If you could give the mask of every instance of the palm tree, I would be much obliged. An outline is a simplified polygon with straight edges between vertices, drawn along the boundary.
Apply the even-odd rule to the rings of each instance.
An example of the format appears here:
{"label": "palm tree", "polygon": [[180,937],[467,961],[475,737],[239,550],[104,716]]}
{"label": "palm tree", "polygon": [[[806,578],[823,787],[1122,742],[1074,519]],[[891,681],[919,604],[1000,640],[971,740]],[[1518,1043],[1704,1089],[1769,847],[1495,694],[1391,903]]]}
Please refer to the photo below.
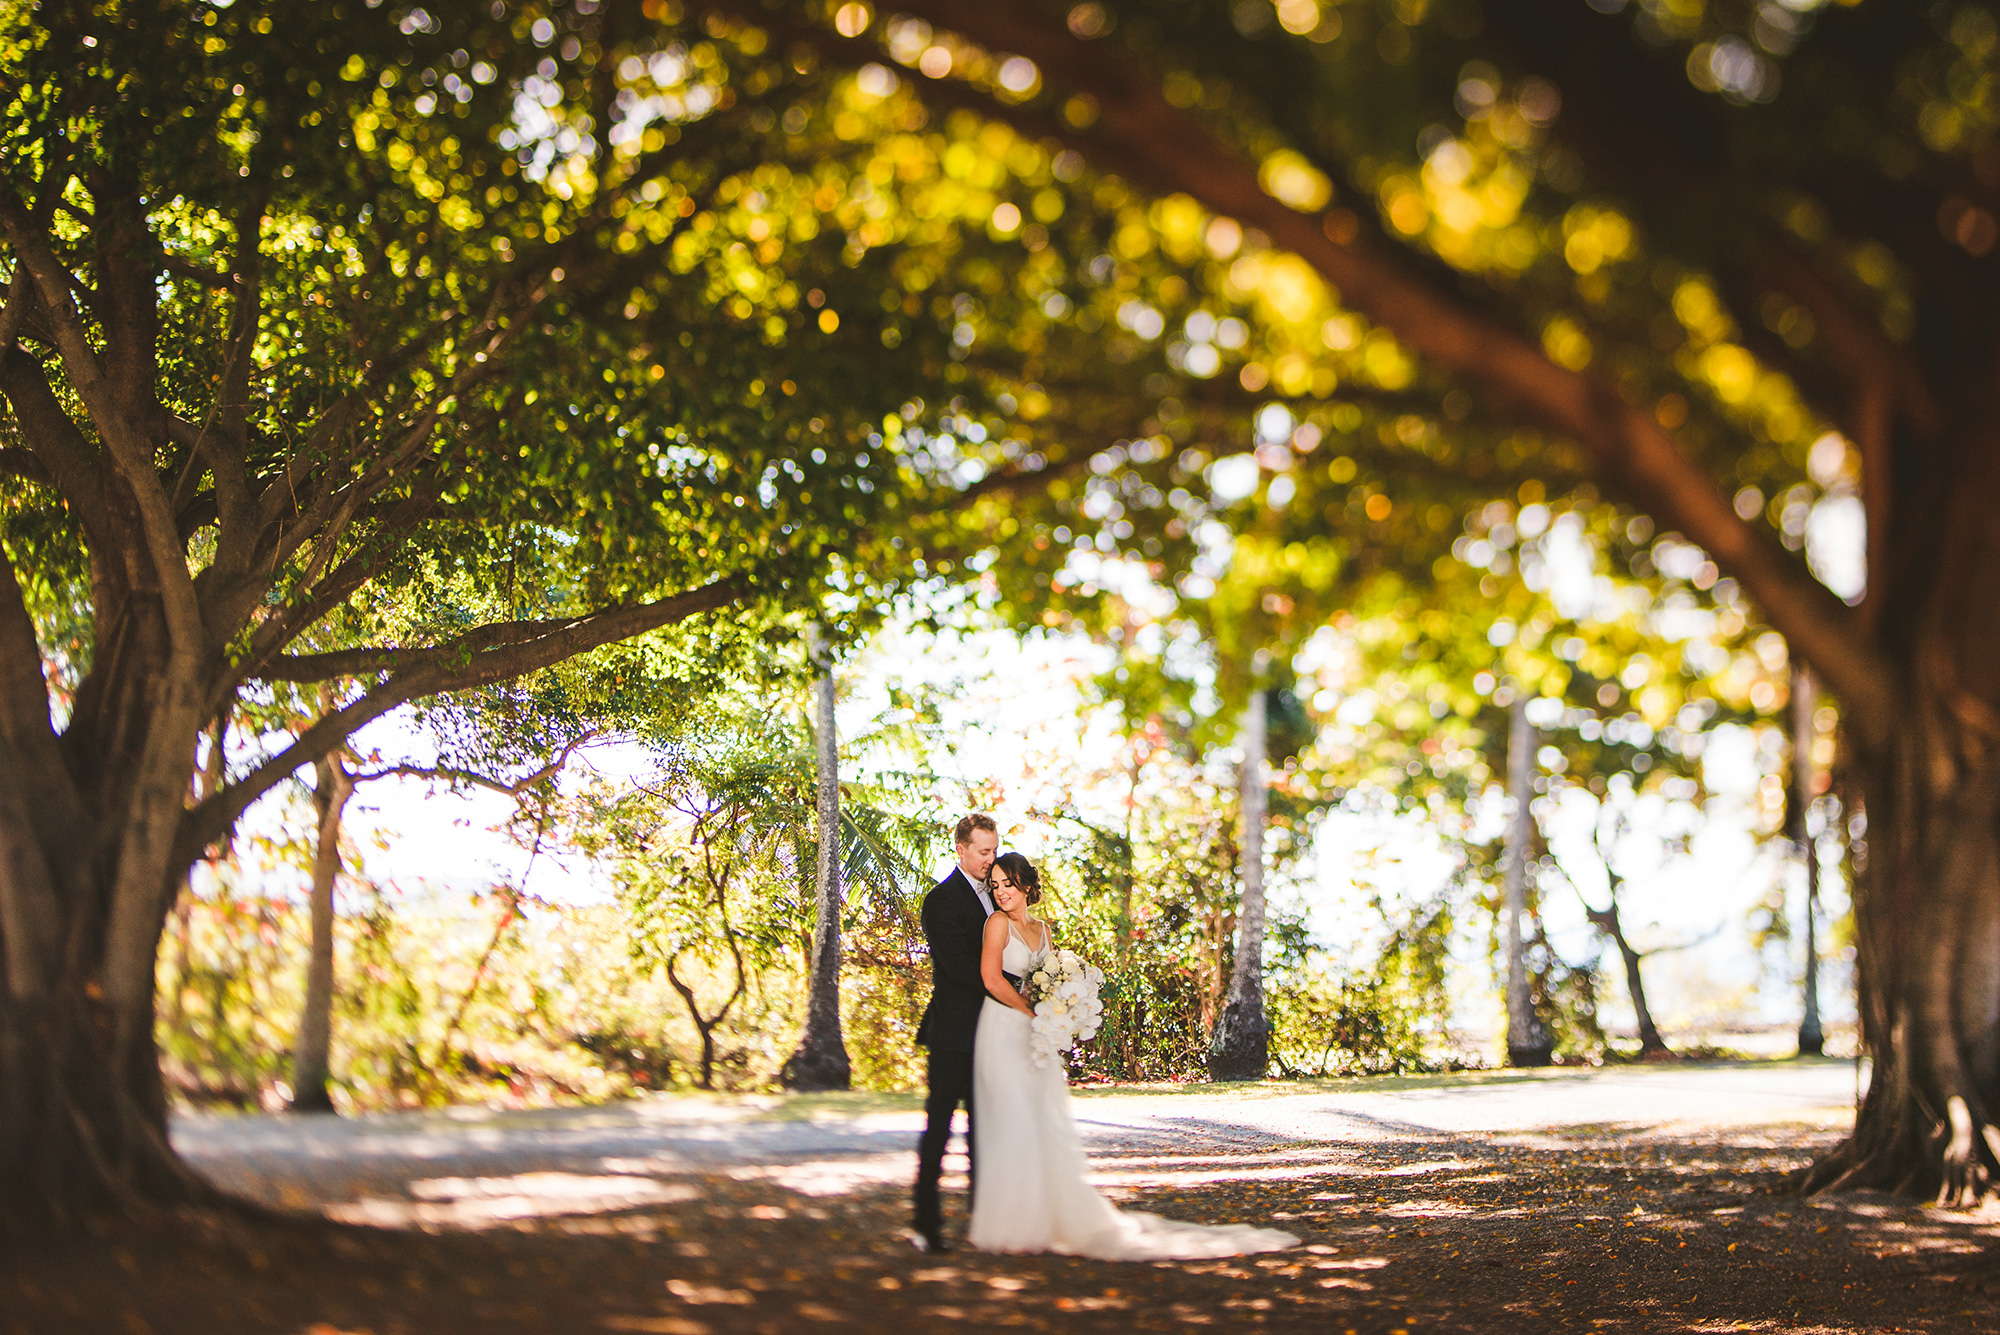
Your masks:
{"label": "palm tree", "polygon": [[[636,804],[626,817],[599,820],[600,828],[614,828],[631,818],[649,829],[662,823],[657,804],[677,808],[685,819],[718,809],[734,813],[724,840],[738,855],[761,862],[779,886],[795,886],[797,905],[811,904],[809,929],[800,941],[808,966],[806,1017],[800,1040],[779,1073],[785,1087],[803,1090],[845,1089],[851,1078],[840,1009],[843,928],[856,908],[915,930],[914,895],[944,832],[934,817],[911,817],[898,809],[928,806],[935,776],[920,769],[904,773],[875,768],[866,779],[840,780],[834,710],[837,683],[829,663],[816,661],[807,716],[800,727],[767,706],[710,717],[662,750],[657,778],[619,801]],[[851,740],[851,753],[908,743],[899,724],[887,723]],[[793,938],[773,920],[756,930],[761,950]],[[676,931],[735,931],[711,914],[709,927]],[[640,895],[635,922],[649,916]]]}
{"label": "palm tree", "polygon": [[310,945],[305,994],[294,1050],[293,1091],[289,1106],[292,1112],[334,1112],[328,1089],[332,1004],[334,989],[334,893],[341,866],[340,841],[344,809],[356,786],[340,752],[336,751],[315,761],[314,805],[317,816],[316,844],[309,901]]}
{"label": "palm tree", "polygon": [[[801,900],[811,899],[813,922],[806,944],[808,975],[806,1018],[798,1045],[779,1071],[785,1087],[801,1090],[846,1089],[852,1079],[840,1014],[841,935],[851,896],[859,895],[875,913],[896,916],[914,931],[914,894],[922,888],[926,863],[942,841],[942,826],[932,818],[907,816],[899,808],[927,806],[935,777],[922,765],[908,770],[875,768],[868,778],[841,782],[835,714],[837,683],[829,653],[815,637],[810,711],[802,729],[782,739],[761,734],[749,753],[721,759],[728,746],[698,768],[701,789],[741,804],[750,812],[749,837],[773,840],[798,879]],[[908,723],[889,721],[851,740],[851,752],[882,751],[921,756],[929,739]],[[746,725],[737,741],[745,741],[756,728]]]}
{"label": "palm tree", "polygon": [[1819,966],[1817,933],[1820,869],[1816,841],[1811,830],[1812,807],[1817,795],[1817,776],[1812,754],[1815,732],[1814,719],[1818,703],[1817,684],[1808,667],[1794,666],[1791,694],[1792,712],[1792,798],[1787,831],[1803,859],[1806,873],[1806,895],[1804,909],[1804,963],[1802,1016],[1797,1045],[1801,1055],[1822,1055],[1825,1040],[1820,1011],[1818,985]]}
{"label": "palm tree", "polygon": [[1512,1066],[1547,1066],[1552,1059],[1554,1040],[1532,1000],[1522,919],[1528,912],[1528,872],[1535,832],[1531,810],[1537,730],[1527,713],[1527,693],[1517,684],[1511,708],[1508,750],[1508,791],[1512,809],[1505,837],[1502,922],[1506,959],[1507,1062]]}
{"label": "palm tree", "polygon": [[814,925],[810,957],[806,1023],[797,1047],[783,1066],[779,1077],[786,1088],[798,1090],[849,1089],[852,1074],[844,1043],[839,1006],[840,940],[842,897],[840,831],[842,827],[835,722],[835,682],[831,664],[823,664],[813,680],[813,734],[815,763],[815,868]]}
{"label": "palm tree", "polygon": [[1263,1079],[1268,1063],[1269,1025],[1265,1007],[1262,967],[1266,920],[1263,847],[1267,813],[1267,777],[1268,690],[1252,691],[1240,731],[1241,890],[1237,915],[1237,936],[1228,993],[1212,1034],[1206,1065],[1215,1080]]}

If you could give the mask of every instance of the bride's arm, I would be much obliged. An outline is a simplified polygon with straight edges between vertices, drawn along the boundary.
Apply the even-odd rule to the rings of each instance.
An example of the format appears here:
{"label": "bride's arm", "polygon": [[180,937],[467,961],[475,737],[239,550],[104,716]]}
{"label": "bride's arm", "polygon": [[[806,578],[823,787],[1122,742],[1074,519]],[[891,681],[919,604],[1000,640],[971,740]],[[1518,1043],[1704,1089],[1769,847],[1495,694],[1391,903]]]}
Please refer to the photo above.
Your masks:
{"label": "bride's arm", "polygon": [[1033,1011],[1021,994],[1003,975],[1001,961],[1008,935],[1006,915],[995,912],[987,918],[983,934],[981,958],[981,977],[987,994],[1000,1003],[1031,1017]]}

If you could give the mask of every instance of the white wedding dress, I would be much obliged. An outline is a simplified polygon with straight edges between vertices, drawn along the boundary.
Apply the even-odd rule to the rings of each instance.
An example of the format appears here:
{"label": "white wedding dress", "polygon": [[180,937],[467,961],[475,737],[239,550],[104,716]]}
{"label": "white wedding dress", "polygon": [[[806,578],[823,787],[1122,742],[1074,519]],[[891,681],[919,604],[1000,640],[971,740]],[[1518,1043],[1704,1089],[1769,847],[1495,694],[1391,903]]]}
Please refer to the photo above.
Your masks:
{"label": "white wedding dress", "polygon": [[[1038,1069],[1031,1058],[1029,1017],[988,997],[980,1014],[974,1047],[975,1164],[978,1181],[968,1238],[974,1249],[997,1252],[1051,1252],[1110,1260],[1150,1260],[1231,1256],[1295,1247],[1300,1239],[1281,1231],[1241,1225],[1207,1226],[1176,1222],[1150,1214],[1118,1210],[1087,1182],[1088,1165],[1074,1120],[1065,1070],[1058,1064]],[[1031,951],[1009,921],[1002,970],[1024,979],[1051,951],[1045,926],[1041,948]]]}

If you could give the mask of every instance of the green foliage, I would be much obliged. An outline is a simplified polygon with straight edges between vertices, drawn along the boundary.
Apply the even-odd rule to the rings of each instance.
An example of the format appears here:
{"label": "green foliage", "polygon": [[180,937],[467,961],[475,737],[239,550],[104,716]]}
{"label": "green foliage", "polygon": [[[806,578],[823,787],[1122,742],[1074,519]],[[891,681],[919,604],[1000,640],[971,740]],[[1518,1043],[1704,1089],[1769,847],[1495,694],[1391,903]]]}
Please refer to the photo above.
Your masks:
{"label": "green foliage", "polygon": [[168,1086],[177,1096],[200,1103],[256,1108],[289,1073],[287,1060],[303,985],[289,975],[291,962],[303,956],[300,915],[280,903],[225,894],[208,903],[182,904],[172,925],[160,968],[161,1015],[159,1025],[162,1069]]}
{"label": "green foliage", "polygon": [[1045,901],[1037,913],[1052,922],[1060,944],[1091,960],[1105,973],[1103,1027],[1087,1049],[1079,1074],[1098,1079],[1181,1081],[1202,1077],[1208,1037],[1227,985],[1233,943],[1238,862],[1234,802],[1183,764],[1162,758],[1168,780],[1156,774],[1127,831],[1104,830],[1072,817],[1061,820],[1066,846],[1045,859],[1042,870]]}
{"label": "green foliage", "polygon": [[[248,3],[176,9],[174,23],[91,12],[37,29],[9,56],[21,72],[9,133],[31,177],[56,113],[81,115],[102,167],[138,173],[146,225],[175,264],[162,313],[170,410],[206,420],[233,315],[225,290],[189,270],[227,268],[233,225],[253,200],[268,275],[252,415],[261,472],[283,461],[277,445],[365,386],[356,432],[437,428],[393,500],[435,489],[436,519],[410,536],[362,526],[323,555],[379,555],[371,544],[408,542],[376,579],[310,628],[301,647],[420,642],[518,616],[566,614],[744,571],[780,606],[440,706],[429,713],[452,758],[501,758],[518,769],[595,725],[680,737],[714,694],[754,678],[809,608],[852,637],[913,579],[971,576],[988,606],[1020,625],[1078,625],[1129,650],[1106,685],[1134,725],[1165,719],[1199,757],[1253,688],[1314,702],[1319,718],[1281,712],[1279,830],[1301,838],[1314,803],[1377,790],[1412,808],[1459,815],[1489,787],[1504,743],[1502,692],[1557,701],[1548,736],[1566,780],[1603,790],[1617,774],[1691,796],[1701,732],[1719,720],[1757,718],[1783,706],[1782,649],[1703,554],[1580,481],[1586,460],[1442,382],[1301,262],[1184,196],[1149,199],[1065,152],[970,113],[940,113],[882,69],[863,78],[723,15],[686,16],[672,5],[389,13],[331,4],[308,17]],[[1211,113],[1229,142],[1263,163],[1266,191],[1425,254],[1528,333],[1558,365],[1601,369],[1734,491],[1738,507],[1797,547],[1798,514],[1851,483],[1852,452],[1807,470],[1822,421],[1801,390],[1825,375],[1803,308],[1766,299],[1760,330],[1730,289],[1749,226],[1726,192],[1625,192],[1614,164],[1581,168],[1555,128],[1554,87],[1481,38],[1470,6],[1329,9],[1309,40],[1256,5],[1110,7],[1156,64],[1171,103]],[[1870,180],[1889,156],[1917,169],[1955,162],[1983,140],[1990,118],[1963,90],[1992,38],[1967,6],[1945,34],[1879,14],[1826,19],[1829,36],[1784,66],[1797,98],[1730,119],[1737,194],[1842,280],[1892,333],[1915,325],[1917,269],[1827,223],[1827,205],[1783,180],[1800,127],[1824,122]],[[1056,879],[1064,924],[1106,967],[1113,988],[1099,1072],[1172,1076],[1187,1072],[1225,982],[1235,872],[1227,797],[1201,795],[1082,836]],[[803,930],[810,750],[776,727],[697,756],[685,750],[670,785],[729,833],[653,847],[666,816],[638,799],[603,809],[650,960],[706,956],[704,987],[728,969],[720,912],[750,949],[749,976],[776,973]],[[892,999],[909,978],[907,888],[927,813],[892,799],[853,805],[842,833],[862,996]],[[1325,1063],[1415,1051],[1411,1017],[1431,986],[1393,951],[1375,974],[1340,976],[1312,961],[1278,990]],[[83,545],[59,505],[34,490],[4,499],[10,548],[54,659],[72,674],[89,663]],[[1737,22],[1720,10],[1641,6],[1636,23],[1676,81]],[[1890,103],[1855,108],[1842,73],[1880,37],[1906,55]],[[1589,1043],[1589,975],[1548,958],[1542,991]],[[1611,591],[1572,601],[1547,588],[1559,536]],[[470,314],[546,284],[509,328],[503,357]],[[71,67],[117,74],[115,96],[57,107]],[[1329,625],[1352,647],[1339,671],[1313,661]],[[1120,576],[1121,557],[1165,600],[1146,610]],[[721,893],[696,857],[721,849],[733,878]],[[1308,746],[1305,725],[1371,694]],[[305,582],[304,555],[284,570],[280,598]],[[93,279],[105,262],[80,245],[72,260]]]}
{"label": "green foliage", "polygon": [[[299,651],[429,643],[520,618],[575,615],[743,575],[762,604],[681,651],[684,666],[796,633],[768,610],[807,608],[847,636],[865,630],[901,581],[965,569],[953,500],[977,475],[1050,450],[1077,419],[1047,416],[1038,359],[1051,332],[1078,348],[1085,335],[1051,314],[1127,206],[1039,143],[968,115],[935,116],[902,87],[824,67],[750,26],[664,7],[438,5],[419,12],[330,3],[304,14],[248,0],[232,7],[174,3],[145,17],[109,6],[41,15],[11,50],[7,131],[20,192],[52,215],[57,258],[106,295],[79,312],[118,357],[158,371],[158,463],[208,598],[262,538],[230,529],[243,497],[311,479],[302,500],[351,495],[278,543],[261,598]],[[37,465],[5,498],[6,533],[61,682],[92,663],[89,583],[77,515]],[[110,282],[140,267],[158,327],[119,325]],[[86,438],[97,429],[74,398],[39,319],[22,330]],[[242,477],[211,463],[196,438],[241,415]],[[253,675],[272,644],[250,651],[248,623],[222,616],[218,636]],[[247,705],[292,710],[289,686],[251,685]],[[1002,205],[1034,223],[987,229]],[[368,683],[377,661],[340,676]],[[27,443],[10,416],[6,445]]]}
{"label": "green foliage", "polygon": [[1378,892],[1368,904],[1372,919],[1387,929],[1372,955],[1350,944],[1335,949],[1312,939],[1302,916],[1280,914],[1272,925],[1269,996],[1272,1062],[1279,1072],[1291,1077],[1393,1073],[1445,1069],[1465,1061],[1447,1027],[1453,1001],[1448,983],[1448,964],[1463,891],[1461,875],[1434,900],[1398,907]]}
{"label": "green foliage", "polygon": [[[603,910],[540,910],[515,921],[492,951],[498,906],[491,901],[459,910],[408,903],[369,887],[361,903],[337,919],[332,1095],[343,1112],[470,1102],[519,1107],[602,1099],[686,1080],[696,1054],[692,1034],[672,1020],[667,990],[628,965],[621,920]],[[278,1108],[289,1098],[292,1039],[303,996],[307,922],[301,900],[242,895],[224,885],[187,903],[169,931],[161,962],[159,1035],[169,1091],[185,1104]]]}
{"label": "green foliage", "polygon": [[[930,989],[929,963],[915,954],[909,942],[873,933],[852,935],[848,941],[849,956],[841,980],[843,1033],[850,1061],[853,1088],[877,1090],[910,1090],[923,1088],[926,1076],[924,1049],[915,1045],[915,1036]],[[796,1023],[789,1023],[775,1035],[780,1043],[796,1038]]]}
{"label": "green foliage", "polygon": [[1559,1060],[1591,1062],[1601,1059],[1609,1044],[1597,1013],[1602,985],[1600,952],[1575,965],[1563,960],[1552,948],[1538,913],[1524,952],[1530,984],[1530,1003],[1549,1027]]}
{"label": "green foliage", "polygon": [[1438,1040],[1422,1026],[1431,1013],[1420,1009],[1420,1002],[1380,976],[1339,977],[1324,962],[1318,961],[1277,979],[1269,994],[1272,1066],[1286,1078],[1398,1073],[1436,1069]]}
{"label": "green foliage", "polygon": [[[372,892],[361,912],[346,920],[346,933],[336,927],[334,1032],[338,1050],[345,1049],[345,1061],[334,1067],[334,1083],[354,1109],[454,1100],[468,1093],[475,1101],[483,1091],[467,1091],[460,1080],[442,1079],[428,1059],[441,1045],[426,1041],[427,1018],[446,993],[438,977],[419,977],[425,962],[438,959],[436,954],[413,958],[411,937],[417,934],[409,918],[393,913],[387,895]],[[465,1063],[454,1063],[454,1073],[462,1077],[469,1073]]]}
{"label": "green foliage", "polygon": [[[443,1057],[438,1044],[492,935],[493,911],[428,906],[364,888],[365,899],[338,919],[332,1094],[337,1107],[348,1113],[455,1104],[520,1107],[586,1103],[696,1087],[702,1046],[682,1001],[659,974],[632,957],[629,916],[616,905],[536,911],[524,917],[492,959]],[[303,993],[306,923],[303,904],[289,900],[202,902],[189,904],[187,936],[171,923],[161,969],[160,1041],[170,1094],[181,1107],[280,1108],[289,1096],[291,1031]],[[843,1016],[858,1089],[899,1090],[922,1087],[922,1052],[911,1042],[928,984],[928,967],[915,956],[892,957],[864,937],[852,951],[843,984]],[[753,1091],[775,1088],[778,1068],[789,1053],[803,1005],[805,974],[795,956],[773,959],[717,1031],[716,1086]],[[706,1003],[733,984],[727,967],[717,974],[684,959],[682,973]]]}
{"label": "green foliage", "polygon": [[[1235,793],[1212,785],[1198,766],[1158,750],[1145,763],[1126,829],[1105,828],[1067,812],[1051,817],[1059,845],[1043,862],[1044,907],[1063,945],[1092,959],[1106,974],[1104,1024],[1073,1072],[1083,1079],[1177,1081],[1205,1079],[1209,1035],[1228,986],[1234,948],[1240,857]],[[1274,1058],[1286,1072],[1319,1074],[1433,1069],[1452,1058],[1442,1019],[1449,1009],[1444,970],[1454,919],[1448,903],[1420,909],[1387,939],[1375,961],[1336,960],[1307,936],[1302,919],[1276,914],[1270,927],[1269,984]],[[1291,811],[1277,801],[1266,847],[1279,883],[1309,845],[1310,803]]]}

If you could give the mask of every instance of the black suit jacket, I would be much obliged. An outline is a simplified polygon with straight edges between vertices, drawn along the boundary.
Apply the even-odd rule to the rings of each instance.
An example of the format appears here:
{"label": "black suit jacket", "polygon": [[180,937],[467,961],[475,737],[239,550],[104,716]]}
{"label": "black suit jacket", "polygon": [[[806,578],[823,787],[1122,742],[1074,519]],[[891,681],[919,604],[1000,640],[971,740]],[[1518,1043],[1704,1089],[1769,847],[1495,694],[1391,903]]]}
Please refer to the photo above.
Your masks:
{"label": "black suit jacket", "polygon": [[924,897],[921,918],[933,974],[933,990],[918,1030],[916,1042],[941,1052],[971,1052],[985,989],[979,973],[986,911],[968,878],[956,867]]}

